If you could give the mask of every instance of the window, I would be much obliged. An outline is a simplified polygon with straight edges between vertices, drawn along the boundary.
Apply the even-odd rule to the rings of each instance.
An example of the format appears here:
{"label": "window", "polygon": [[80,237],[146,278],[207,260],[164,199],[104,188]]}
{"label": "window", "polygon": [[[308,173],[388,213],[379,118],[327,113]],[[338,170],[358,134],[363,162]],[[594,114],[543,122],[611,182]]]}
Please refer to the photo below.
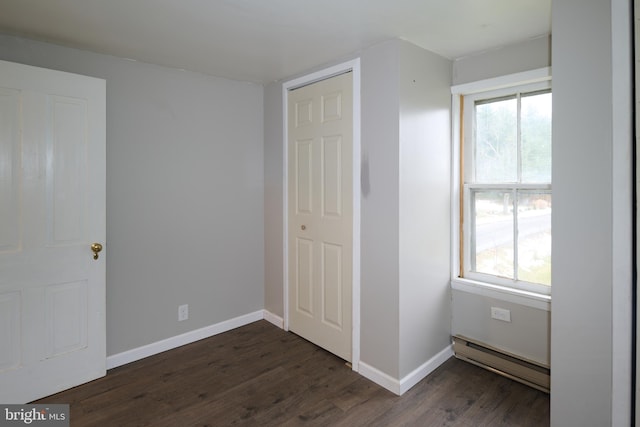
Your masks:
{"label": "window", "polygon": [[461,114],[460,180],[463,184],[460,188],[461,221],[460,234],[460,276],[485,283],[509,286],[524,290],[549,294],[551,282],[551,211],[552,207],[551,162],[551,120],[552,96],[549,81],[466,95],[461,98]]}

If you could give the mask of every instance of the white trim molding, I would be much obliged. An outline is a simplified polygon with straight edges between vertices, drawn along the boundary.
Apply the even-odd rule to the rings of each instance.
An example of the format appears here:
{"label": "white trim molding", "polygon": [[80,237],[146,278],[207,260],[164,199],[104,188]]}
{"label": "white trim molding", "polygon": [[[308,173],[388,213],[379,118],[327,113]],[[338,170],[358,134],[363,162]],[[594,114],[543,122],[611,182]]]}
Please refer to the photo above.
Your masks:
{"label": "white trim molding", "polygon": [[107,357],[107,369],[111,369],[120,366],[151,356],[222,333],[266,318],[264,310],[260,310],[231,319],[212,325],[191,331],[159,341],[113,355]]}
{"label": "white trim molding", "polygon": [[[495,283],[483,282],[481,277],[467,278],[460,277],[460,273],[464,266],[460,266],[460,234],[461,212],[461,193],[462,189],[460,164],[461,148],[461,121],[460,112],[464,109],[462,97],[492,91],[505,90],[510,87],[528,85],[547,87],[552,78],[552,67],[546,67],[528,71],[457,85],[451,87],[452,99],[452,119],[451,194],[451,240],[452,244],[450,249],[451,263],[451,288],[457,290],[498,299],[548,311],[551,311],[551,298],[545,286],[532,284],[520,283],[520,288],[509,286],[509,281],[493,278]],[[520,289],[529,285],[528,289]]]}
{"label": "white trim molding", "polygon": [[454,355],[453,345],[449,345],[437,354],[410,373],[400,380],[400,395],[403,394],[429,375],[432,372]]}
{"label": "white trim molding", "polygon": [[288,91],[347,72],[352,71],[353,99],[353,200],[352,249],[352,362],[352,370],[359,372],[360,346],[360,268],[361,188],[361,77],[360,58],[356,58],[283,83],[282,87],[283,105],[283,235],[283,270],[284,274],[283,293],[283,302],[284,312],[283,327],[284,331],[289,331],[289,304],[288,299],[289,289],[288,274],[288,193],[287,189],[288,179],[288,114]]}
{"label": "white trim molding", "polygon": [[551,311],[551,296],[517,289],[513,288],[476,281],[468,279],[458,278],[451,279],[451,289],[509,302],[546,311]]}
{"label": "white trim molding", "polygon": [[360,364],[359,374],[399,396],[403,394],[429,375],[433,371],[454,355],[453,346],[449,345],[437,354],[410,373],[403,378],[399,380],[361,361]]}
{"label": "white trim molding", "polygon": [[264,314],[263,318],[277,327],[281,329],[284,329],[284,319],[281,317],[266,310],[263,310],[263,314]]}
{"label": "white trim molding", "polygon": [[364,362],[360,361],[359,368],[359,374],[397,395],[401,395],[400,391],[401,389],[399,380],[381,371],[374,367],[369,365]]}
{"label": "white trim molding", "polygon": [[484,92],[496,90],[508,87],[517,86],[545,81],[551,80],[552,76],[552,67],[544,67],[538,69],[487,79],[458,85],[452,86],[451,91],[452,95],[469,95],[480,92]]}

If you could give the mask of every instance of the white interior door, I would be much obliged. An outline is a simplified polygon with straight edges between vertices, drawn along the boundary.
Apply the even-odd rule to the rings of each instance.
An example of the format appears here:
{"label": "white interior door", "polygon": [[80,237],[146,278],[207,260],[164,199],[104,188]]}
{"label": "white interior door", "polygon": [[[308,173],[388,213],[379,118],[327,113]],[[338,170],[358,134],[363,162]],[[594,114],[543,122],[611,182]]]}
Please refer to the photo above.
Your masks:
{"label": "white interior door", "polygon": [[0,403],[25,403],[105,375],[106,359],[105,332],[105,256],[103,251],[96,260],[90,247],[93,242],[104,243],[105,235],[105,84],[103,80],[0,61]]}
{"label": "white interior door", "polygon": [[352,224],[353,220],[352,173],[353,116],[352,74],[350,72],[289,91],[288,99],[288,233],[289,329],[294,332],[348,361],[352,360]]}

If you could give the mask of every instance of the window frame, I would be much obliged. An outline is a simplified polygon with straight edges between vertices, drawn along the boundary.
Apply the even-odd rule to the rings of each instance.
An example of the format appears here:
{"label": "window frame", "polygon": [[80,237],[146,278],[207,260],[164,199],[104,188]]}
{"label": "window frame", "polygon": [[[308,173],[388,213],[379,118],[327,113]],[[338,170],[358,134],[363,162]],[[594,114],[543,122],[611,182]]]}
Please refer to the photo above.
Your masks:
{"label": "window frame", "polygon": [[[476,114],[464,114],[474,110],[475,101],[498,98],[515,94],[551,90],[551,68],[545,68],[527,72],[452,87],[452,134],[453,138],[452,165],[452,283],[471,283],[475,286],[484,286],[521,295],[548,298],[551,292],[551,286],[471,271],[471,229],[472,225],[471,210],[471,192],[481,190],[495,191],[496,190],[509,191],[515,194],[519,191],[533,191],[552,194],[552,183],[497,183],[485,184],[472,182],[464,183],[464,176],[475,176],[473,169],[473,134],[475,127],[473,120]],[[514,239],[516,238],[517,211],[514,215]],[[517,251],[517,245],[515,241],[514,255]]]}

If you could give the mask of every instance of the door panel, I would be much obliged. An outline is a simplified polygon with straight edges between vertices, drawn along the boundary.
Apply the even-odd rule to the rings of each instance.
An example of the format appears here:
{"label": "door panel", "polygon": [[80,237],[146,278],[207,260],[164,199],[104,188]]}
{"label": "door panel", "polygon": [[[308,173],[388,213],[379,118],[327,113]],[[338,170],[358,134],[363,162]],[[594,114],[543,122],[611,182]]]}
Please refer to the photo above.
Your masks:
{"label": "door panel", "polygon": [[15,90],[0,88],[0,141],[4,141],[0,146],[0,215],[3,219],[0,223],[0,253],[17,250],[20,245],[19,206],[18,202],[21,190],[20,181],[20,169],[14,166],[19,165],[20,147],[18,119],[20,104],[19,91]]}
{"label": "door panel", "polygon": [[342,246],[323,242],[322,265],[322,319],[324,323],[341,331],[343,327],[343,311],[342,296],[345,291],[342,272],[342,265],[343,255]]}
{"label": "door panel", "polygon": [[0,403],[25,403],[102,376],[106,373],[105,304],[105,253],[94,261],[90,246],[92,242],[105,242],[105,81],[97,79],[0,61],[0,335]]}
{"label": "door panel", "polygon": [[313,168],[313,162],[312,139],[296,141],[295,148],[296,158],[296,164],[294,180],[296,191],[296,214],[312,214],[313,182],[312,178]]}
{"label": "door panel", "polygon": [[313,241],[299,238],[296,241],[296,279],[294,283],[296,296],[297,295],[295,307],[297,312],[313,317],[314,313],[313,270]]}
{"label": "door panel", "polygon": [[55,357],[70,352],[86,348],[88,342],[86,321],[87,317],[87,281],[82,281],[48,286],[45,291],[46,322],[47,328],[47,346],[46,358]]}
{"label": "door panel", "polygon": [[49,115],[52,119],[51,130],[51,136],[48,142],[47,153],[48,162],[46,171],[47,181],[46,193],[47,197],[47,225],[50,246],[65,245],[87,241],[88,237],[85,227],[86,208],[87,142],[86,137],[87,115],[87,100],[54,96],[50,98],[52,103]]}
{"label": "door panel", "polygon": [[351,362],[352,313],[352,198],[352,133],[352,73],[347,73],[290,91],[288,97],[288,152],[289,188],[288,192],[289,278],[289,324],[290,330]]}
{"label": "door panel", "polygon": [[0,372],[12,369],[19,365],[21,352],[20,343],[20,295],[17,291],[0,295],[0,340],[3,344],[0,348]]}
{"label": "door panel", "polygon": [[322,170],[323,174],[322,179],[322,212],[325,217],[332,216],[337,218],[342,215],[342,157],[342,140],[340,136],[322,137]]}

